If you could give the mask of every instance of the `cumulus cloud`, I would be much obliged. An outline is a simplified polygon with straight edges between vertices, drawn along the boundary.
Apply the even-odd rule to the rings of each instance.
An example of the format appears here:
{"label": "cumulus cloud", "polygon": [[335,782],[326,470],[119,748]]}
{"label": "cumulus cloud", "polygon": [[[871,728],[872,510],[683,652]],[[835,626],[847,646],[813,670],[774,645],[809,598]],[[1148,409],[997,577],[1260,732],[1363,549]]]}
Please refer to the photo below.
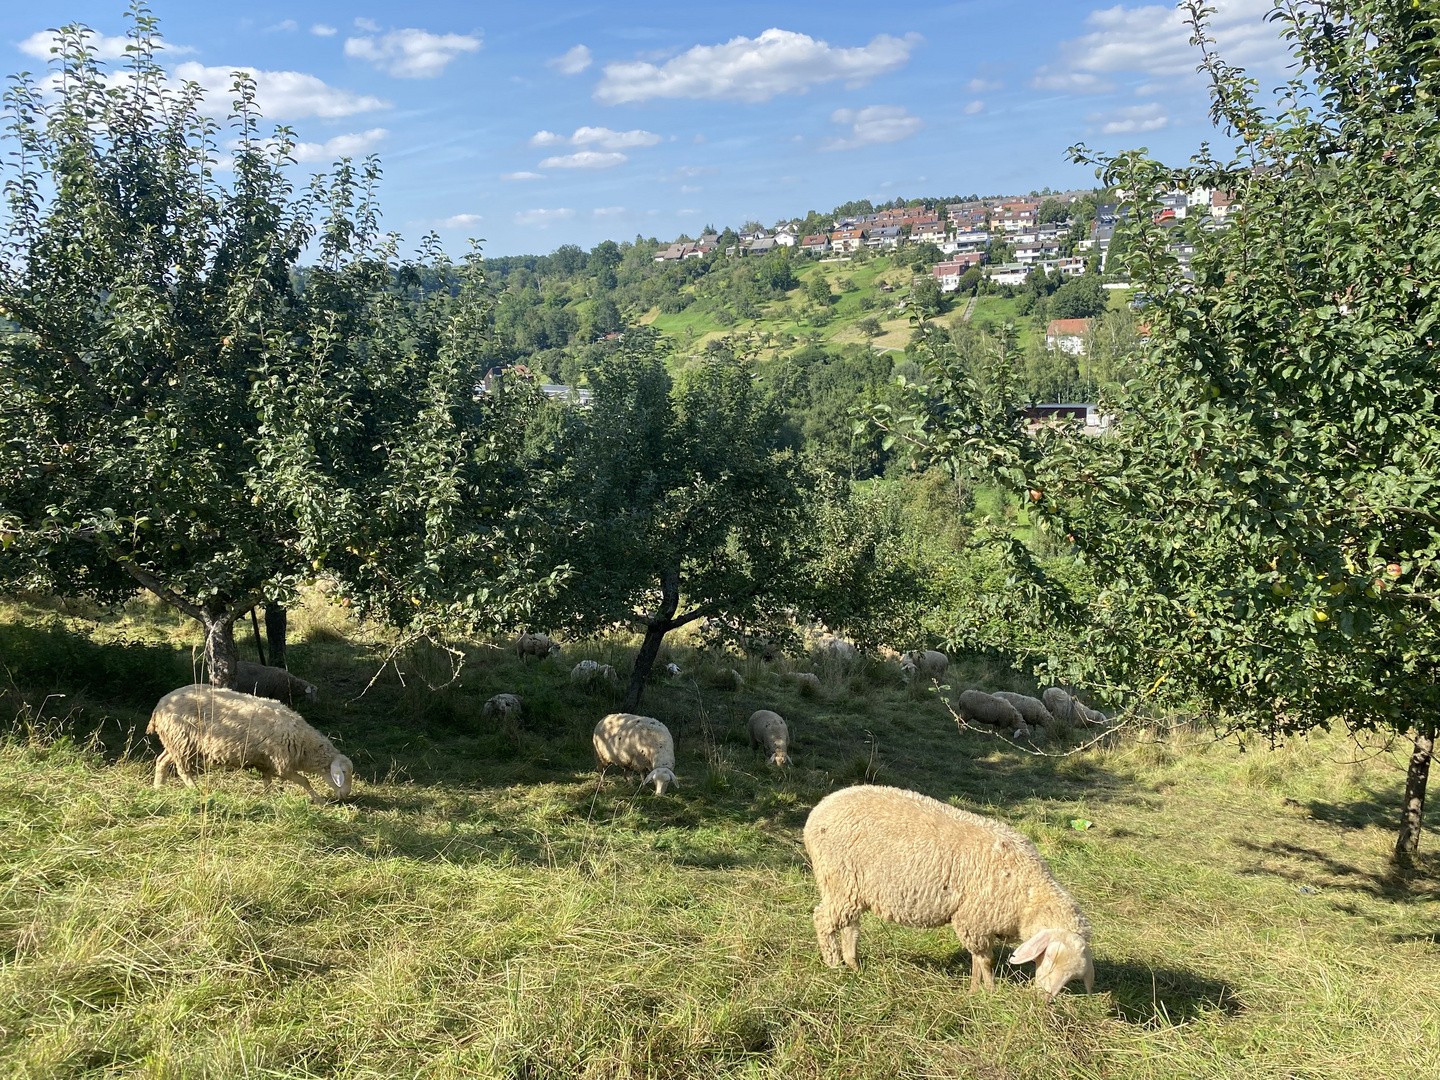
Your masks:
{"label": "cumulus cloud", "polygon": [[596,145],[606,150],[615,150],[654,146],[663,140],[660,135],[641,129],[634,129],[622,132],[603,127],[579,127],[570,138],[571,145]]}
{"label": "cumulus cloud", "polygon": [[441,228],[462,228],[474,225],[483,220],[481,215],[470,213],[462,213],[441,220],[436,224]]}
{"label": "cumulus cloud", "polygon": [[450,61],[462,53],[473,53],[481,48],[481,40],[477,35],[435,34],[421,29],[406,28],[392,31],[381,36],[353,37],[345,41],[345,54],[371,63],[379,69],[397,78],[435,78],[441,74]]}
{"label": "cumulus cloud", "polygon": [[963,111],[966,115],[974,115],[983,111],[986,103],[982,100],[975,100],[968,103],[965,107]]}
{"label": "cumulus cloud", "polygon": [[602,169],[616,166],[628,160],[625,154],[616,152],[580,151],[573,154],[554,156],[542,160],[539,164],[539,168],[565,168]]}
{"label": "cumulus cloud", "polygon": [[869,145],[896,142],[912,136],[924,127],[923,121],[900,106],[874,105],[857,110],[840,109],[831,114],[831,119],[834,123],[851,126],[851,137],[827,139],[820,149],[830,151],[854,149]]}
{"label": "cumulus cloud", "polygon": [[547,62],[547,66],[552,68],[567,76],[579,74],[591,65],[593,57],[590,49],[582,44],[577,44],[560,56],[553,58]]}
{"label": "cumulus cloud", "polygon": [[321,23],[318,23],[311,26],[310,31],[313,35],[324,37],[332,37],[338,32],[336,27]]}
{"label": "cumulus cloud", "polygon": [[[116,60],[126,58],[126,46],[130,43],[130,39],[122,35],[109,36],[101,34],[92,34],[86,39],[98,60]],[[17,44],[18,49],[27,55],[44,60],[50,60],[59,44],[58,35],[48,30],[37,32]],[[157,47],[173,55],[193,53],[194,48],[177,45],[157,40]]]}
{"label": "cumulus cloud", "polygon": [[1087,118],[1090,122],[1101,124],[1100,132],[1107,135],[1147,132],[1162,129],[1168,125],[1168,118],[1163,107],[1156,102],[1142,105],[1122,108],[1109,113],[1092,113]]}
{"label": "cumulus cloud", "polygon": [[544,175],[540,173],[529,171],[516,171],[518,172],[503,173],[500,178],[505,181],[523,181],[543,179]]}
{"label": "cumulus cloud", "polygon": [[382,141],[389,133],[386,129],[377,127],[364,132],[338,135],[322,143],[297,142],[291,153],[298,162],[332,162],[341,157],[357,157],[367,153]]}
{"label": "cumulus cloud", "polygon": [[377,97],[359,94],[330,86],[316,76],[292,71],[269,71],[241,66],[208,66],[192,61],[177,65],[173,72],[178,79],[197,82],[206,90],[208,111],[227,112],[232,99],[233,71],[244,70],[255,80],[257,104],[268,120],[289,120],[313,117],[333,119],[389,107],[388,103]]}
{"label": "cumulus cloud", "polygon": [[285,19],[278,23],[268,27],[266,32],[293,32],[298,30],[298,23],[293,19]]}
{"label": "cumulus cloud", "polygon": [[548,130],[540,130],[529,141],[530,145],[537,147],[550,146],[560,144],[566,141],[564,137]]}
{"label": "cumulus cloud", "polygon": [[815,84],[841,80],[850,86],[861,86],[875,77],[903,66],[922,38],[908,33],[903,39],[881,34],[864,47],[837,48],[802,33],[770,28],[754,39],[738,36],[723,44],[694,47],[661,65],[643,61],[620,62],[607,65],[594,93],[595,100],[610,105],[661,98],[688,98],[763,102],[782,94],[801,94]]}
{"label": "cumulus cloud", "polygon": [[557,208],[553,209],[535,209],[520,211],[515,214],[515,220],[517,224],[526,225],[535,225],[543,228],[554,222],[568,219],[574,216],[574,210],[567,208]]}
{"label": "cumulus cloud", "polygon": [[1000,82],[977,77],[969,81],[966,85],[967,92],[977,94],[995,91],[1003,88],[1003,84]]}
{"label": "cumulus cloud", "polygon": [[611,217],[624,215],[628,213],[627,208],[620,206],[610,206],[612,207],[595,208],[592,213],[597,217]]}
{"label": "cumulus cloud", "polygon": [[[1151,5],[1129,8],[1117,3],[1114,7],[1092,11],[1085,21],[1091,32],[1060,45],[1060,61],[1037,70],[1031,84],[1034,88],[1083,92],[1102,92],[1113,88],[1113,84],[1098,76],[1110,73],[1136,73],[1165,78],[1194,77],[1200,53],[1188,43],[1192,33],[1180,11],[1170,6]],[[1275,24],[1265,20],[1273,5],[1270,0],[1214,0],[1211,30],[1221,55],[1229,62],[1252,69],[1279,71],[1289,57]]]}

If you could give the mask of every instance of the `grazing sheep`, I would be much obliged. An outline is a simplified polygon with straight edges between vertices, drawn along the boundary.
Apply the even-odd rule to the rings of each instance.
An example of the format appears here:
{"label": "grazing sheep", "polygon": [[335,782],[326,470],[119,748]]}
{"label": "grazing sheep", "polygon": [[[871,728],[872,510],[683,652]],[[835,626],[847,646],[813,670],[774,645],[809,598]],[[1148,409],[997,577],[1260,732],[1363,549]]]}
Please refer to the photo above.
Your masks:
{"label": "grazing sheep", "polygon": [[1030,727],[1051,727],[1055,725],[1055,718],[1039,699],[1017,693],[999,690],[991,695],[1012,705]]}
{"label": "grazing sheep", "polygon": [[818,645],[819,651],[828,658],[844,663],[853,662],[859,655],[858,650],[854,644],[842,638],[831,636],[820,638]]}
{"label": "grazing sheep", "polygon": [[1053,687],[1045,690],[1043,694],[1043,701],[1048,710],[1063,723],[1104,725],[1108,719],[1103,712],[1089,708],[1062,688]]}
{"label": "grazing sheep", "polygon": [[523,707],[521,699],[517,695],[506,693],[502,693],[493,696],[485,702],[482,708],[482,715],[486,718],[494,718],[503,721],[510,721],[519,717]]}
{"label": "grazing sheep", "polygon": [[931,650],[913,650],[902,655],[900,660],[902,672],[906,672],[907,682],[917,676],[928,679],[941,680],[947,675],[949,662],[948,657],[942,652]]}
{"label": "grazing sheep", "polygon": [[517,639],[514,646],[519,656],[524,660],[531,656],[543,659],[549,657],[558,659],[561,654],[561,647],[559,643],[552,641],[545,633],[523,633]]}
{"label": "grazing sheep", "polygon": [[236,666],[235,685],[231,688],[244,693],[271,699],[292,705],[302,702],[318,703],[318,690],[316,686],[296,677],[284,669],[240,660]]}
{"label": "grazing sheep", "polygon": [[679,678],[682,674],[681,670],[677,664],[672,662],[666,664],[664,668],[665,674],[672,679]]}
{"label": "grazing sheep", "polygon": [[612,686],[618,685],[618,677],[613,666],[606,664],[601,664],[595,661],[586,659],[581,661],[575,665],[570,674],[570,680],[572,684],[583,686],[587,690],[591,689],[598,683],[606,683]]}
{"label": "grazing sheep", "polygon": [[267,793],[274,778],[301,786],[316,803],[321,800],[302,773],[320,774],[336,797],[349,797],[354,767],[350,759],[337,751],[331,741],[305,722],[298,714],[274,700],[202,684],[194,684],[171,692],[161,699],[153,711],[146,733],[158,735],[163,748],[155,766],[154,787],[161,787],[172,765],[186,785],[194,787],[196,771],[210,767],[233,769],[256,768],[264,778]]}
{"label": "grazing sheep", "polygon": [[804,841],[821,895],[813,916],[821,953],[827,965],[856,967],[860,915],[867,910],[888,921],[911,927],[928,928],[950,925],[972,957],[971,990],[994,987],[992,948],[997,940],[1022,940],[1010,960],[1014,965],[1040,957],[1035,981],[1051,1001],[1070,980],[1083,978],[1087,992],[1094,990],[1089,923],[1073,898],[1054,880],[1033,843],[1009,826],[910,791],[864,784],[831,793],[811,811],[804,829]]}
{"label": "grazing sheep", "polygon": [[818,675],[811,672],[798,672],[793,675],[794,681],[802,692],[808,692],[819,695],[821,689],[821,683]]}
{"label": "grazing sheep", "polygon": [[599,770],[602,777],[608,766],[615,765],[629,772],[645,773],[641,786],[654,781],[656,795],[663,794],[667,785],[678,788],[678,782],[674,774],[675,754],[673,739],[665,725],[653,718],[627,713],[613,713],[600,720],[594,729],[593,742]]}
{"label": "grazing sheep", "polygon": [[743,676],[738,670],[731,668],[728,672],[728,688],[736,692],[744,690],[745,686],[745,681]]}
{"label": "grazing sheep", "polygon": [[762,747],[767,755],[768,762],[783,767],[789,764],[789,735],[786,721],[778,714],[769,710],[757,710],[749,717],[748,730],[751,747]]}
{"label": "grazing sheep", "polygon": [[959,714],[966,722],[976,722],[1009,730],[1017,737],[1029,734],[1029,729],[1022,716],[1010,702],[981,691],[971,689],[963,692],[958,699]]}

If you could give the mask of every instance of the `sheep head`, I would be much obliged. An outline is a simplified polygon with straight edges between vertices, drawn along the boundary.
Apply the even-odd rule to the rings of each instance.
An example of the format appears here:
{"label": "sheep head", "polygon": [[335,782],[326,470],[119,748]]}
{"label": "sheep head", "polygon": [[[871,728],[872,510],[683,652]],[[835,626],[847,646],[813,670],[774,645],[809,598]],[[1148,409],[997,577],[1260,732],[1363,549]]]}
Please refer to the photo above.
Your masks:
{"label": "sheep head", "polygon": [[672,770],[666,767],[656,767],[642,780],[642,786],[654,782],[656,795],[663,795],[667,785],[674,787],[678,790],[678,782]]}
{"label": "sheep head", "polygon": [[779,767],[786,767],[789,763],[788,746],[783,742],[778,742],[773,753],[769,759],[769,763],[773,764]]}
{"label": "sheep head", "polygon": [[1045,995],[1047,1002],[1053,1001],[1063,987],[1075,978],[1083,978],[1087,993],[1093,993],[1094,977],[1093,959],[1088,941],[1079,934],[1069,931],[1045,929],[1040,931],[1018,947],[1010,959],[1010,964],[1021,964],[1039,958],[1036,973],[1036,984]]}
{"label": "sheep head", "polygon": [[347,756],[337,754],[331,761],[324,775],[327,784],[337,798],[348,798],[351,794],[353,771],[353,764]]}

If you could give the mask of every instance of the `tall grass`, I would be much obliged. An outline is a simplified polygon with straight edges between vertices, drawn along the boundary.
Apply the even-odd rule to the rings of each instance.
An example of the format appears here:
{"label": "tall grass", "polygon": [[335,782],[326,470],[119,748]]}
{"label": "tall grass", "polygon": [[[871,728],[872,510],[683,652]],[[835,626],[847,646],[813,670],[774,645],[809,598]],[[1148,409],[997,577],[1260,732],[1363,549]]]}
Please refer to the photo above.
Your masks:
{"label": "tall grass", "polygon": [[[685,677],[652,684],[643,707],[675,732],[682,791],[659,798],[616,775],[597,785],[588,737],[612,702],[569,686],[568,667],[583,654],[621,666],[623,641],[573,647],[563,660],[522,662],[507,650],[475,645],[456,684],[431,692],[424,678],[445,673],[435,656],[404,656],[357,699],[384,653],[340,613],[316,609],[327,634],[300,636],[290,659],[325,695],[306,715],[357,760],[357,798],[316,808],[294,792],[262,798],[254,776],[211,773],[198,789],[152,789],[144,724],[152,698],[92,679],[52,657],[108,637],[123,613],[87,620],[12,603],[0,607],[0,631],[33,635],[0,691],[0,711],[17,720],[0,746],[0,1074],[18,1077],[1257,1077],[1414,1078],[1440,1076],[1440,896],[1434,870],[1398,879],[1386,864],[1400,755],[1330,737],[1245,753],[1187,727],[1152,726],[1136,737],[1068,759],[1034,758],[956,728],[933,694],[914,693],[884,664],[822,672],[822,695],[804,698],[779,664],[676,649]],[[1032,837],[1095,922],[1097,995],[1066,993],[1047,1009],[1015,969],[991,995],[965,992],[967,959],[951,935],[865,920],[858,975],[822,966],[809,916],[816,898],[799,839],[807,810],[830,789],[869,778],[909,787],[1009,821]],[[127,627],[138,686],[169,678],[188,651],[182,627],[136,618]],[[743,722],[759,706],[780,710],[793,729],[795,765],[780,771],[750,753]],[[498,691],[520,693],[527,713],[509,730],[482,719],[480,705]],[[1025,683],[988,663],[960,661],[953,685]],[[744,689],[712,689],[707,671],[739,670]]]}

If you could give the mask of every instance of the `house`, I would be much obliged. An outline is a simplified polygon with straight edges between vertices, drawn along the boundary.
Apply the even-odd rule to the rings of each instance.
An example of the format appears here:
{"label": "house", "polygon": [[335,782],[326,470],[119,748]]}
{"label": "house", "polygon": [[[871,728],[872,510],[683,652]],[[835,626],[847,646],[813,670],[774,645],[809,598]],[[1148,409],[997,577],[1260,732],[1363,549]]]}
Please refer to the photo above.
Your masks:
{"label": "house", "polygon": [[1077,276],[1085,273],[1087,260],[1080,257],[1069,257],[1056,259],[1042,260],[1037,266],[1048,273],[1055,270],[1059,270],[1063,274],[1067,276]]}
{"label": "house", "polygon": [[800,250],[805,253],[816,254],[822,254],[831,251],[831,245],[827,234],[814,234],[805,236],[800,243]]}
{"label": "house", "polygon": [[788,226],[776,232],[773,238],[776,245],[788,248],[794,248],[798,242],[798,238],[792,228]]}
{"label": "house", "polygon": [[1235,205],[1235,197],[1233,192],[1217,190],[1211,193],[1210,206],[1211,216],[1218,221],[1225,221],[1230,211]]}
{"label": "house", "polygon": [[675,243],[660,251],[654,257],[655,262],[675,261],[683,258],[688,250],[693,248],[693,244]]}
{"label": "house", "polygon": [[1030,243],[1018,243],[1014,245],[1015,258],[1019,263],[1032,265],[1042,260],[1059,256],[1060,247],[1057,241],[1035,241]]}
{"label": "house", "polygon": [[866,241],[866,246],[877,249],[888,249],[897,247],[902,242],[902,228],[898,225],[885,225],[869,229],[869,235]]}
{"label": "house", "polygon": [[954,237],[939,245],[942,252],[949,254],[961,252],[982,251],[987,248],[990,240],[990,234],[984,230],[958,231]]}
{"label": "house", "polygon": [[934,219],[929,219],[916,223],[911,226],[910,240],[914,243],[921,243],[928,242],[938,244],[945,241],[947,232],[945,223]]}
{"label": "house", "polygon": [[833,250],[846,253],[854,252],[864,245],[867,234],[866,230],[858,227],[837,229],[831,236],[831,243]]}
{"label": "house", "polygon": [[983,272],[986,278],[997,285],[1023,285],[1032,268],[1018,263],[988,265]]}
{"label": "house", "polygon": [[1102,435],[1111,426],[1112,418],[1101,413],[1099,407],[1092,403],[1055,403],[1039,404],[1031,403],[1022,410],[1029,433],[1033,434],[1043,427],[1061,427],[1070,422],[1083,421],[1085,435]]}
{"label": "house", "polygon": [[980,264],[984,257],[983,253],[977,252],[960,255],[949,261],[936,264],[931,272],[943,292],[954,292],[959,286],[961,278],[967,270]]}
{"label": "house", "polygon": [[1085,341],[1090,325],[1090,319],[1056,319],[1049,322],[1046,333],[1046,343],[1048,347],[1055,348],[1073,355],[1084,355]]}
{"label": "house", "polygon": [[776,239],[773,237],[766,237],[762,236],[755,239],[748,245],[748,252],[752,254],[764,254],[773,250],[776,246]]}
{"label": "house", "polygon": [[698,243],[701,245],[707,245],[712,249],[718,244],[719,236],[714,233],[708,233],[702,235]]}

